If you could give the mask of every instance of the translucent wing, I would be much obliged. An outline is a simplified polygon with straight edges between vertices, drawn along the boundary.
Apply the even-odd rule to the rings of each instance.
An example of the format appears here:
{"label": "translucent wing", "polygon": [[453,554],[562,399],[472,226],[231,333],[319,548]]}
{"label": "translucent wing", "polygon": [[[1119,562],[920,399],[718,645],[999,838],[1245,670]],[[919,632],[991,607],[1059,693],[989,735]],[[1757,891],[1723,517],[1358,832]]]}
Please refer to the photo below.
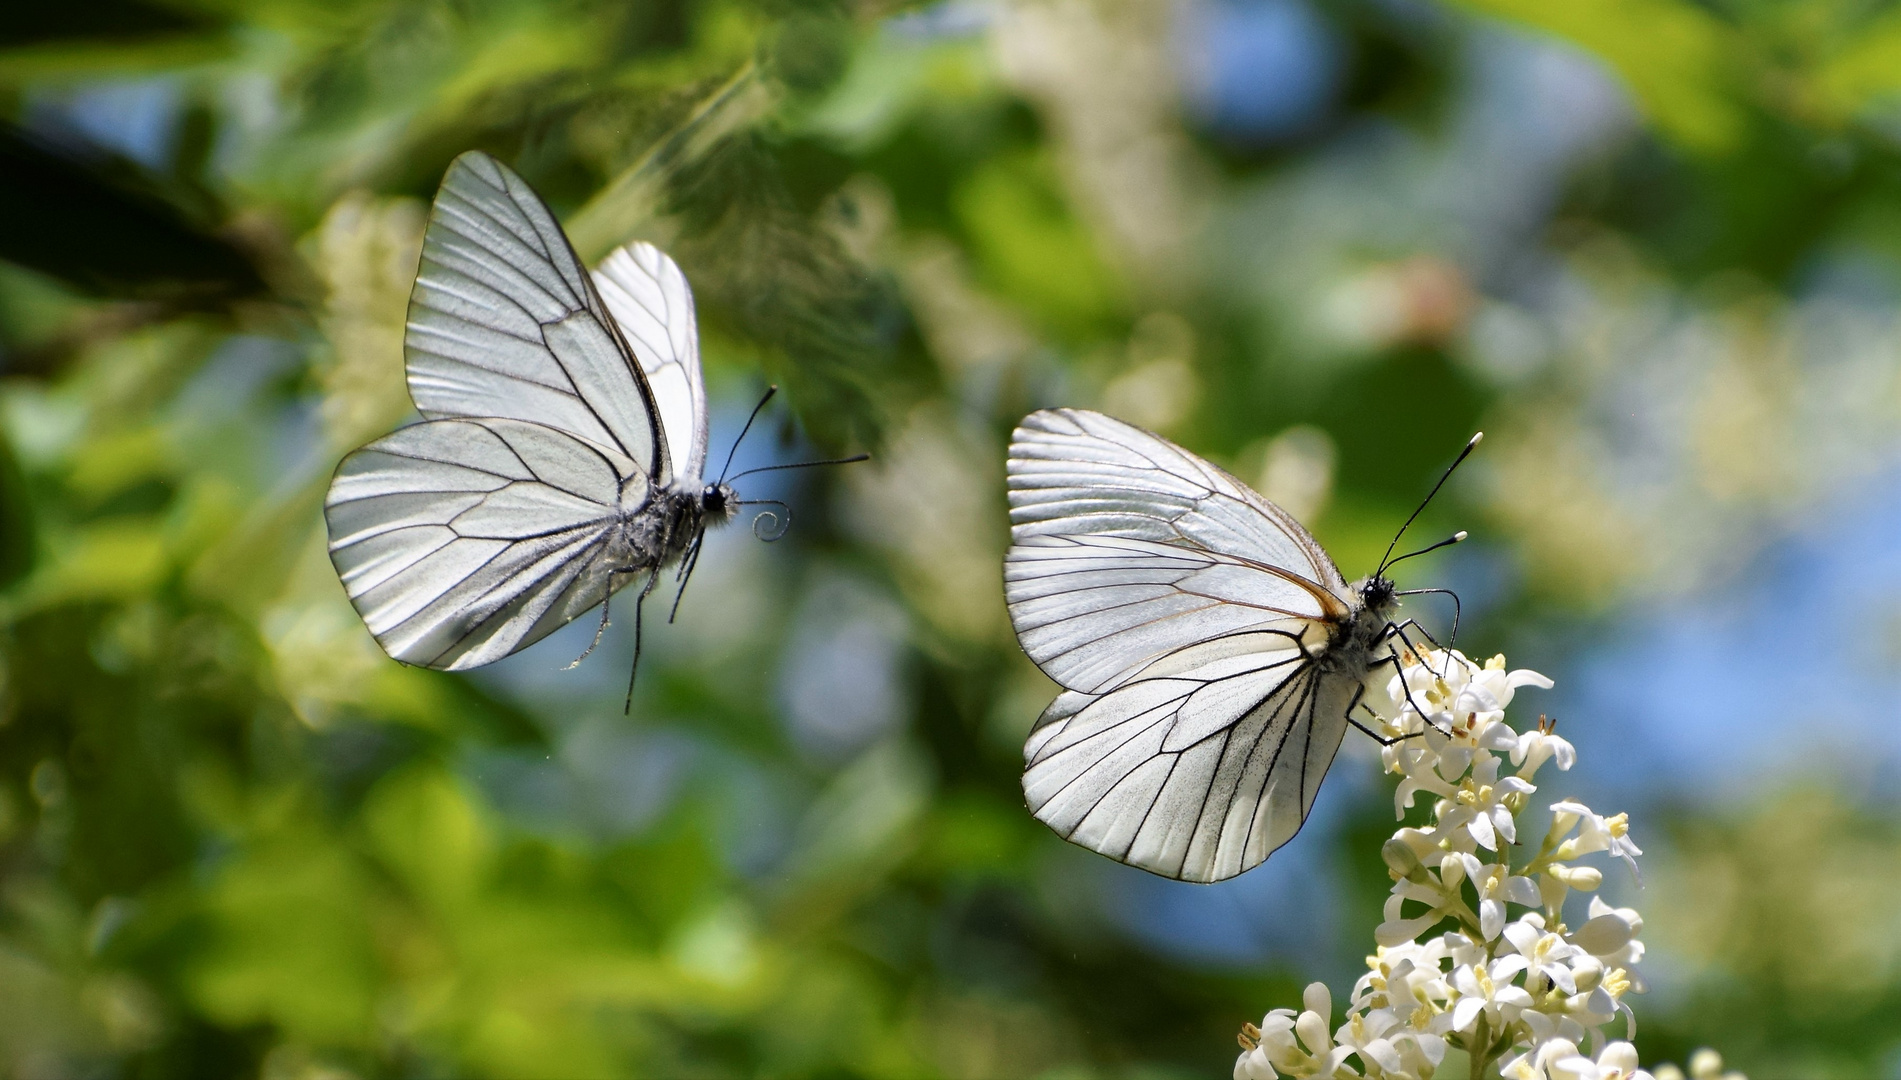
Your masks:
{"label": "translucent wing", "polygon": [[608,552],[622,486],[615,465],[599,446],[542,425],[507,419],[429,421],[406,427],[347,456],[339,467],[325,503],[331,556],[346,591],[372,633],[393,658],[446,671],[480,666],[522,649],[604,599],[627,575],[610,580]]}
{"label": "translucent wing", "polygon": [[1024,788],[1030,811],[1065,838],[1156,874],[1196,882],[1220,881],[1256,866],[1299,831],[1342,739],[1357,679],[1324,670],[1276,634],[1243,633],[1208,641],[1171,654],[1104,696],[1063,694],[1030,738]]}
{"label": "translucent wing", "polygon": [[1026,741],[1025,797],[1034,814],[1068,839],[1160,875],[1201,882],[1225,879],[1258,864],[1299,830],[1343,736],[1358,679],[1323,663],[1335,627],[1362,608],[1331,560],[1301,525],[1223,471],[1157,436],[1091,411],[1055,410],[1031,414],[1015,432],[1008,466],[1013,545],[1005,561],[1005,590],[1011,617],[1025,651],[1066,690],[1044,713]]}
{"label": "translucent wing", "polygon": [[1055,680],[1072,691],[1101,694],[1158,656],[1224,634],[1270,628],[1320,644],[1313,623],[1342,618],[1355,602],[1335,565],[1300,524],[1221,470],[1158,437],[1097,413],[1068,409],[1037,412],[1027,417],[1012,439],[1008,469],[1013,544],[1005,560],[1005,593],[1013,624],[1027,653]]}
{"label": "translucent wing", "polygon": [[433,204],[408,315],[405,352],[411,396],[425,418],[504,417],[541,424],[589,442],[604,452],[623,479],[639,473],[665,484],[669,477],[669,459],[650,391],[616,331],[614,321],[552,215],[522,179],[487,155],[472,150],[453,161]]}
{"label": "translucent wing", "polygon": [[700,363],[693,298],[685,276],[672,259],[651,244],[640,242],[617,248],[594,270],[594,280],[601,297],[642,369],[656,404],[677,483],[697,486],[703,477],[708,437],[706,401]]}

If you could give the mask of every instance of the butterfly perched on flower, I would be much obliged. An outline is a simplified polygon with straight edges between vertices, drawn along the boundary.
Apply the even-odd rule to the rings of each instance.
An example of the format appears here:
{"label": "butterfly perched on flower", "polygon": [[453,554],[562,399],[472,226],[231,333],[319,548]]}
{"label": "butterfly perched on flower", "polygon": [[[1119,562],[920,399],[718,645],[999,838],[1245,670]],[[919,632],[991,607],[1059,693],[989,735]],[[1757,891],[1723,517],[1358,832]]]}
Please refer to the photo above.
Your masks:
{"label": "butterfly perched on flower", "polygon": [[1025,745],[1024,795],[1033,814],[1072,842],[1165,877],[1202,882],[1220,881],[1256,866],[1294,835],[1305,821],[1372,670],[1397,664],[1394,642],[1407,628],[1393,619],[1400,593],[1386,576],[1392,550],[1372,575],[1351,584],[1301,523],[1221,469],[1157,435],[1099,413],[1075,408],[1034,412],[1014,431],[1007,464],[1012,540],[1004,565],[1006,603],[1022,648],[1064,690],[1038,719]]}

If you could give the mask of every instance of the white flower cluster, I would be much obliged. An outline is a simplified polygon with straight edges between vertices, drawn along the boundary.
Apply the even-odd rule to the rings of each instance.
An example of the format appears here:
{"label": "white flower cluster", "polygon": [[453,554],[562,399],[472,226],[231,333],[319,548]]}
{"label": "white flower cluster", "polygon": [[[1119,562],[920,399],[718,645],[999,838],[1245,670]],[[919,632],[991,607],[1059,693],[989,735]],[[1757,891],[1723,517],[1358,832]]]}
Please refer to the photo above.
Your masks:
{"label": "white flower cluster", "polygon": [[[1552,823],[1535,849],[1519,842],[1519,825],[1532,806],[1535,776],[1546,763],[1570,769],[1576,752],[1542,717],[1536,729],[1520,733],[1504,723],[1504,712],[1521,686],[1551,687],[1550,679],[1529,670],[1507,671],[1502,655],[1480,666],[1455,650],[1405,651],[1400,674],[1369,683],[1366,701],[1381,737],[1393,740],[1382,752],[1387,770],[1401,776],[1395,803],[1400,818],[1422,791],[1435,799],[1430,826],[1400,828],[1381,850],[1395,882],[1365,975],[1355,984],[1344,1024],[1331,1031],[1332,997],[1322,983],[1307,987],[1303,1010],[1277,1009],[1243,1030],[1235,1080],[1268,1080],[1277,1076],[1430,1080],[1452,1046],[1466,1053],[1474,1077],[1494,1063],[1507,1080],[1651,1080],[1628,1041],[1607,1041],[1603,1030],[1621,1011],[1634,1028],[1625,995],[1644,989],[1635,967],[1643,955],[1640,915],[1591,896],[1584,921],[1574,926],[1564,920],[1569,893],[1595,891],[1603,881],[1600,869],[1573,864],[1581,856],[1607,852],[1634,866],[1640,851],[1629,836],[1625,814],[1605,817],[1572,800],[1551,803]],[[1450,919],[1456,928],[1420,940]]]}

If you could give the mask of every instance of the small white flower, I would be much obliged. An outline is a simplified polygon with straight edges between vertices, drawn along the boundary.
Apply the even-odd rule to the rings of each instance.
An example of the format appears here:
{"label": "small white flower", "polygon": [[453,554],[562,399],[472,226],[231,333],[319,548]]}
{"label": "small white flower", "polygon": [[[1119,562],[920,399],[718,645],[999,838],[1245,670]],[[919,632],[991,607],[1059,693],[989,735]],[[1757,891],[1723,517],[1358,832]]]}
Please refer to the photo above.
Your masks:
{"label": "small white flower", "polygon": [[1404,1071],[1404,1061],[1398,1048],[1387,1036],[1404,1027],[1398,1016],[1390,1010],[1378,1009],[1362,1014],[1354,1014],[1334,1033],[1338,1045],[1355,1053],[1374,1075],[1391,1076]]}
{"label": "small white flower", "polygon": [[1444,799],[1453,799],[1458,793],[1458,788],[1438,774],[1444,760],[1438,752],[1416,740],[1411,746],[1385,748],[1383,753],[1389,755],[1388,770],[1402,775],[1403,779],[1395,791],[1395,820],[1404,819],[1406,809],[1411,808],[1418,792],[1425,791]]}
{"label": "small white flower", "polygon": [[1296,1016],[1291,1008],[1270,1010],[1258,1028],[1245,1027],[1241,1035],[1243,1050],[1235,1065],[1235,1076],[1241,1080],[1270,1080],[1277,1076],[1304,1077],[1333,1077],[1353,1051],[1352,1047],[1335,1047],[1328,1030],[1331,1007],[1330,994],[1324,984],[1316,982],[1309,985],[1303,995],[1304,1010]]}
{"label": "small white flower", "polygon": [[1516,842],[1515,815],[1507,799],[1511,795],[1527,795],[1536,790],[1534,786],[1515,776],[1497,777],[1498,759],[1488,753],[1476,763],[1451,800],[1452,804],[1440,813],[1440,826],[1446,830],[1466,830],[1475,844],[1489,851],[1498,851],[1500,838],[1509,843]]}
{"label": "small white flower", "polygon": [[1282,1008],[1271,1010],[1263,1018],[1261,1025],[1244,1024],[1238,1039],[1244,1051],[1237,1059],[1234,1071],[1235,1080],[1274,1080],[1279,1076],[1272,1059],[1276,1057],[1284,1059],[1290,1056],[1290,1046],[1293,1042],[1294,1010]]}
{"label": "small white flower", "polygon": [[1497,708],[1501,711],[1511,704],[1516,689],[1525,686],[1534,686],[1541,689],[1551,689],[1554,684],[1551,679],[1537,672],[1525,668],[1506,672],[1504,656],[1500,654],[1493,657],[1482,669],[1474,673],[1474,682],[1485,689],[1497,703]]}
{"label": "small white flower", "polygon": [[1529,1034],[1529,1043],[1535,1047],[1556,1040],[1566,1040],[1574,1044],[1582,1043],[1588,1034],[1585,1028],[1575,1020],[1562,1014],[1555,1015],[1538,1010],[1528,1010],[1520,1015],[1519,1021]]}
{"label": "small white flower", "polygon": [[[1433,884],[1412,881],[1408,879],[1396,883],[1384,906],[1384,920],[1375,930],[1375,939],[1378,946],[1389,948],[1409,943],[1445,918],[1447,905],[1452,901],[1445,890]],[[1429,910],[1422,915],[1407,917],[1402,916],[1403,905],[1408,899],[1428,905]]]}
{"label": "small white flower", "polygon": [[1628,816],[1622,813],[1606,818],[1572,799],[1553,804],[1554,820],[1553,829],[1560,836],[1574,826],[1580,827],[1579,835],[1563,842],[1553,856],[1560,860],[1570,860],[1584,854],[1605,851],[1625,860],[1634,876],[1639,876],[1634,858],[1643,853],[1628,836]]}
{"label": "small white flower", "polygon": [[1436,1019],[1433,1033],[1444,1035],[1452,1032],[1469,1033],[1475,1030],[1476,1022],[1481,1015],[1487,1016],[1494,1032],[1510,1022],[1523,1010],[1531,1007],[1534,1001],[1525,989],[1512,983],[1512,978],[1525,967],[1524,958],[1510,955],[1486,966],[1472,965],[1461,966],[1452,974],[1451,985],[1457,993],[1450,1012]]}
{"label": "small white flower", "polygon": [[1415,1018],[1422,1010],[1427,1020],[1438,1011],[1437,1004],[1450,996],[1440,964],[1448,954],[1442,937],[1423,943],[1409,941],[1393,947],[1382,946],[1366,960],[1370,971],[1355,984],[1352,1003],[1354,1009],[1390,1009],[1417,1028],[1424,1026],[1424,1021]]}
{"label": "small white flower", "polygon": [[[1277,1080],[1278,1075],[1268,1061],[1265,1052],[1258,1044],[1244,1050],[1237,1058],[1233,1071],[1233,1080]],[[1253,1025],[1245,1025],[1242,1036],[1244,1043],[1249,1036],[1249,1030],[1258,1031]]]}
{"label": "small white flower", "polygon": [[1440,939],[1454,968],[1461,966],[1476,965],[1486,962],[1490,958],[1491,950],[1481,943],[1473,941],[1468,935],[1455,931],[1446,934]]}
{"label": "small white flower", "polygon": [[1500,1074],[1508,1080],[1580,1080],[1576,1072],[1558,1066],[1560,1062],[1568,1064],[1580,1059],[1578,1047],[1571,1039],[1555,1038],[1546,1041],[1538,1042],[1521,1054],[1502,1064]]}
{"label": "small white flower", "polygon": [[1393,1080],[1416,1077],[1422,1078],[1430,1075],[1443,1063],[1448,1045],[1445,1039],[1432,1033],[1414,1030],[1393,1037],[1393,1043],[1401,1055],[1403,1070],[1391,1074]]}
{"label": "small white flower", "polygon": [[1512,1080],[1644,1080],[1657,1080],[1651,1074],[1639,1068],[1635,1048],[1628,1042],[1612,1042],[1605,1046],[1595,1061],[1582,1053],[1574,1040],[1558,1038],[1540,1043],[1500,1072]]}
{"label": "small white flower", "polygon": [[1632,967],[1643,958],[1643,944],[1635,939],[1643,924],[1641,916],[1632,908],[1612,908],[1599,897],[1593,896],[1588,911],[1588,921],[1571,935],[1572,942],[1609,966]]}
{"label": "small white flower", "polygon": [[1617,996],[1610,991],[1617,984],[1608,976],[1598,986],[1587,993],[1578,993],[1562,999],[1561,1003],[1565,1016],[1588,1031],[1594,1032],[1613,1019],[1619,1007]]}
{"label": "small white flower", "polygon": [[1382,1008],[1354,1015],[1335,1033],[1341,1047],[1350,1047],[1360,1059],[1368,1076],[1389,1080],[1421,1080],[1432,1073],[1445,1057],[1446,1041],[1438,1036],[1418,1031],[1408,1026],[1403,1017],[1392,1009]]}
{"label": "small white flower", "polygon": [[[1456,650],[1406,650],[1398,674],[1369,682],[1364,699],[1385,735],[1409,737],[1381,750],[1385,767],[1399,776],[1394,804],[1401,817],[1422,791],[1434,798],[1429,826],[1399,828],[1379,853],[1393,880],[1366,973],[1355,984],[1343,1024],[1330,1033],[1331,999],[1324,984],[1309,985],[1302,1010],[1278,1009],[1243,1030],[1236,1080],[1270,1080],[1283,1076],[1373,1080],[1422,1080],[1440,1069],[1451,1037],[1463,1045],[1486,1033],[1474,1065],[1512,1080],[1683,1080],[1682,1072],[1666,1065],[1646,1074],[1629,1042],[1606,1042],[1603,1028],[1625,1013],[1624,1039],[1634,1038],[1635,1020],[1625,995],[1644,989],[1635,968],[1645,955],[1638,912],[1591,897],[1587,921],[1568,931],[1562,915],[1571,889],[1593,893],[1604,883],[1600,868],[1570,864],[1580,856],[1606,851],[1635,867],[1636,848],[1625,815],[1605,817],[1570,799],[1552,804],[1552,829],[1536,849],[1518,847],[1518,817],[1526,810],[1537,771],[1549,761],[1569,770],[1577,751],[1541,717],[1537,730],[1520,733],[1504,722],[1504,712],[1519,687],[1552,685],[1536,672],[1507,670],[1502,656],[1479,666]],[[1690,1063],[1695,1080],[1742,1080],[1708,1053]],[[1419,937],[1449,919],[1461,928],[1420,942]],[[1506,759],[1516,765],[1516,775],[1499,776]],[[1471,884],[1477,908],[1467,907],[1466,882]],[[1533,909],[1511,919],[1511,905]]]}
{"label": "small white flower", "polygon": [[1498,937],[1507,920],[1507,903],[1538,907],[1542,896],[1537,886],[1530,878],[1512,875],[1508,863],[1481,864],[1475,855],[1465,854],[1465,875],[1473,884],[1478,896],[1481,933],[1484,939],[1489,941]]}
{"label": "small white flower", "polygon": [[1546,931],[1541,918],[1533,913],[1505,927],[1502,934],[1522,958],[1528,971],[1568,994],[1578,993],[1569,960],[1583,951],[1566,942],[1562,936]]}
{"label": "small white flower", "polygon": [[1268,1060],[1267,1052],[1259,1043],[1250,1043],[1261,1033],[1261,1029],[1249,1024],[1244,1026],[1240,1037],[1244,1050],[1237,1058],[1233,1072],[1233,1080],[1277,1080],[1278,1074]]}
{"label": "small white flower", "polygon": [[1539,727],[1519,734],[1510,753],[1511,760],[1517,768],[1518,775],[1528,780],[1532,779],[1539,768],[1548,761],[1555,761],[1560,770],[1568,770],[1575,764],[1576,752],[1572,744],[1545,727],[1542,721]]}

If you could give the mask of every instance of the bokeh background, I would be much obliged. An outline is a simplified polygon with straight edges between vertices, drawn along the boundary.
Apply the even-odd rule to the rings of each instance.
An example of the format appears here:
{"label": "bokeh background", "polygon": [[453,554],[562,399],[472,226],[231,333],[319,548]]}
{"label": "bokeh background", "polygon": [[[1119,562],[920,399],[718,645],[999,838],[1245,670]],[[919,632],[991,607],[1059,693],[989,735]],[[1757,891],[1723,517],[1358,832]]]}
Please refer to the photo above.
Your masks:
{"label": "bokeh background", "polygon": [[[1294,510],[1357,577],[1473,429],[1489,439],[1422,523],[1422,540],[1467,527],[1471,542],[1404,567],[1403,583],[1460,590],[1463,646],[1557,678],[1520,707],[1557,715],[1583,761],[1544,790],[1632,814],[1647,869],[1614,893],[1645,912],[1652,992],[1635,1001],[1646,1062],[1712,1044],[1757,1076],[1901,1076],[1901,614],[1901,11],[1861,0],[1172,0],[797,4],[789,0],[104,0],[6,5],[0,49],[0,1069],[20,1077],[1177,1077],[1226,1075],[1238,1027],[1316,978],[1351,983],[1377,922],[1392,801],[1365,739],[1352,735],[1306,831],[1262,869],[1213,888],[1166,882],[1061,843],[1021,807],[1020,740],[1053,689],[1017,651],[1000,604],[1004,444],[1027,409],[1091,405],[1174,436]],[[400,333],[428,198],[453,155],[478,146],[513,164],[549,200],[588,260],[636,236],[673,251],[697,288],[718,456],[768,380],[786,389],[740,463],[869,449],[874,463],[746,482],[797,507],[790,535],[768,546],[736,527],[713,539],[675,626],[654,628],[631,718],[619,711],[631,643],[623,625],[576,671],[586,626],[468,677],[403,668],[383,657],[349,608],[325,556],[319,501],[340,454],[405,420]]]}

